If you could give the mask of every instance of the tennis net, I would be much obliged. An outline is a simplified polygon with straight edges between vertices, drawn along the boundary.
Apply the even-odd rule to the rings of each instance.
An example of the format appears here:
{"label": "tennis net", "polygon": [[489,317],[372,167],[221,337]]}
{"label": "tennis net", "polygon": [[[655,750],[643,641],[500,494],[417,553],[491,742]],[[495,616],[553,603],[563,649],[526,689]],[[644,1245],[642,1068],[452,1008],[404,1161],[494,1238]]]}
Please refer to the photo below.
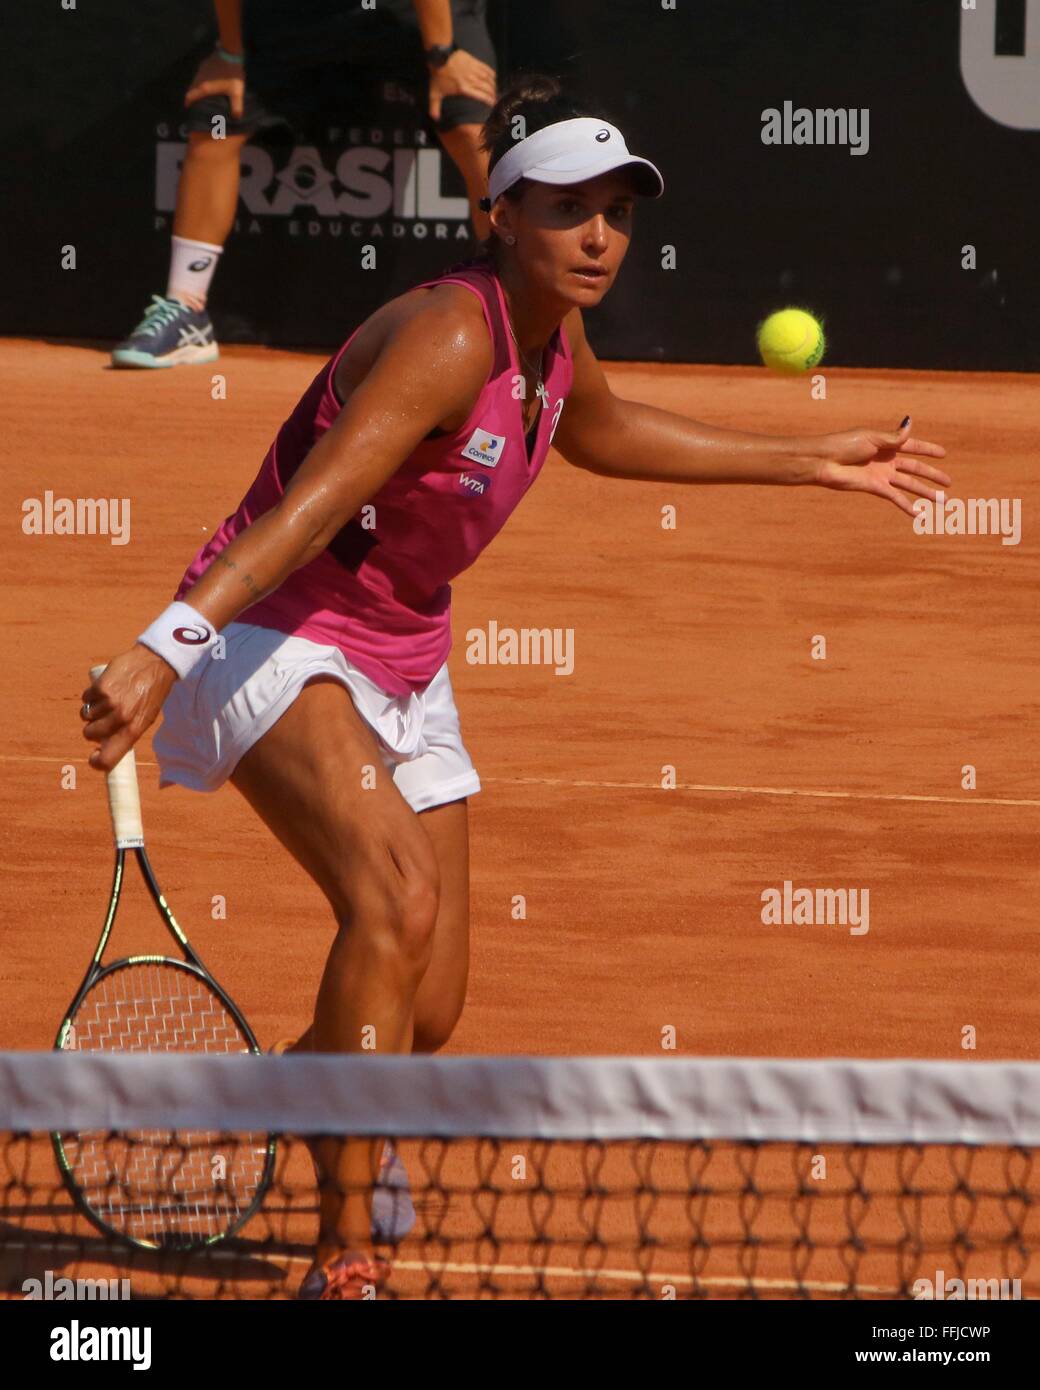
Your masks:
{"label": "tennis net", "polygon": [[376,1179],[370,1210],[392,1268],[380,1298],[1028,1298],[1040,1295],[1040,1064],[627,1058],[212,1057],[0,1053],[0,1297],[293,1298],[311,1263],[318,1226],[319,1182],[311,1154],[318,1136],[370,1138],[373,1153],[391,1139],[397,1162]]}

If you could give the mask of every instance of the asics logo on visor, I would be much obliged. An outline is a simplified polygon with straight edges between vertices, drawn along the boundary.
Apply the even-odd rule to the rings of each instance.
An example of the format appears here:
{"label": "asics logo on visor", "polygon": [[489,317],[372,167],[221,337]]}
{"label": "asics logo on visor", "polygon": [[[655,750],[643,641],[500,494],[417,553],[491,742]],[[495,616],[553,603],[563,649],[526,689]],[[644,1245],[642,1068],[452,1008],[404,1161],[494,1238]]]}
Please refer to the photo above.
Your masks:
{"label": "asics logo on visor", "polygon": [[610,139],[610,131],[605,129],[596,134],[595,139],[599,142],[603,142]]}

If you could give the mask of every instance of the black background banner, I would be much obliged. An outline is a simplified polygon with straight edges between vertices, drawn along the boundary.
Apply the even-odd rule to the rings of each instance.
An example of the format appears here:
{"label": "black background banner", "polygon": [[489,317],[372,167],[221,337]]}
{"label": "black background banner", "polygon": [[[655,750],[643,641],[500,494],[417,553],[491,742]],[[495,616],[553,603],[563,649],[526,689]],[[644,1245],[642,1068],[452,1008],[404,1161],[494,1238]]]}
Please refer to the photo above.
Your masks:
{"label": "black background banner", "polygon": [[[753,1301],[716,1300],[654,1316],[655,1357],[690,1358],[694,1338],[694,1374],[710,1360],[753,1375],[773,1376],[778,1363],[802,1370],[828,1370],[847,1381],[861,1365],[893,1363],[947,1367],[954,1362],[980,1365],[1009,1381],[1027,1361],[1035,1344],[1035,1322],[1025,1301],[797,1301],[764,1299]],[[78,1381],[93,1371],[99,1378],[139,1380],[131,1362],[55,1362],[50,1353],[75,1318],[78,1347],[81,1327],[137,1328],[139,1352],[147,1346],[151,1370],[161,1383],[184,1370],[194,1348],[194,1375],[219,1376],[222,1385],[249,1375],[270,1382],[298,1382],[304,1367],[342,1358],[342,1321],[310,1315],[296,1303],[204,1301],[30,1302],[0,1302],[0,1333],[33,1381],[42,1375],[50,1384],[66,1374]],[[356,1315],[371,1320],[375,1336],[395,1336],[394,1369],[405,1377],[428,1375],[429,1351],[417,1335],[417,1315],[431,1332],[456,1323],[444,1303],[424,1315],[376,1299]],[[591,1309],[586,1316],[590,1333],[574,1351],[563,1342],[553,1351],[563,1376],[599,1376],[614,1365],[619,1319],[631,1318],[631,1328],[645,1330],[639,1311],[626,1314],[612,1301],[606,1324]],[[529,1315],[483,1313],[490,1335],[499,1329],[510,1338],[510,1367],[516,1373],[544,1374],[544,1338],[526,1335]],[[517,1316],[523,1316],[525,1336],[518,1336]],[[542,1327],[555,1315],[542,1313]]]}
{"label": "black background banner", "polygon": [[[824,317],[833,364],[1035,371],[1040,366],[1037,190],[1040,185],[1040,36],[1025,29],[1026,0],[978,0],[974,14],[955,0],[677,0],[674,11],[653,0],[490,0],[501,82],[520,69],[556,71],[594,110],[621,125],[631,148],[658,163],[667,183],[663,200],[640,203],[632,248],[617,285],[588,323],[593,344],[604,358],[743,363],[754,361],[754,325],[773,308],[800,303]],[[56,2],[17,10],[5,23],[7,101],[0,129],[8,267],[0,332],[111,341],[128,333],[152,293],[164,290],[185,86],[215,35],[208,0],[149,7],[123,0],[63,10]],[[333,347],[379,304],[468,254],[464,185],[414,102],[345,81],[343,104],[320,130],[279,146],[246,148],[250,208],[244,198],[210,300],[219,340]],[[793,107],[868,110],[869,148],[860,156],[840,144],[763,144],[763,111]],[[961,55],[963,26],[974,25],[976,58],[966,82]],[[366,168],[367,202],[349,185],[359,158]],[[377,269],[360,269],[363,245],[377,247]],[[77,269],[60,269],[64,245],[76,246]],[[390,156],[373,177],[365,150]],[[962,247],[976,247],[976,269],[962,268]],[[675,269],[662,268],[663,247],[674,247]]]}

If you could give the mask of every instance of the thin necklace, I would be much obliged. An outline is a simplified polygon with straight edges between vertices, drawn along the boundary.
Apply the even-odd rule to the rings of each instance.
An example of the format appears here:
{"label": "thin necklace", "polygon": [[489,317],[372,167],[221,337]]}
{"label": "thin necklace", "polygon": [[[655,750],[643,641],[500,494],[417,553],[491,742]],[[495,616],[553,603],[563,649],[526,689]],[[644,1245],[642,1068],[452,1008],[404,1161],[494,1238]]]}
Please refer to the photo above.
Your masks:
{"label": "thin necklace", "polygon": [[506,307],[508,327],[519,357],[528,371],[536,376],[536,394],[544,408],[548,408],[548,394],[543,381],[543,372],[545,349],[543,348],[540,357],[538,368],[534,368],[523,352],[514,331],[507,302]]}

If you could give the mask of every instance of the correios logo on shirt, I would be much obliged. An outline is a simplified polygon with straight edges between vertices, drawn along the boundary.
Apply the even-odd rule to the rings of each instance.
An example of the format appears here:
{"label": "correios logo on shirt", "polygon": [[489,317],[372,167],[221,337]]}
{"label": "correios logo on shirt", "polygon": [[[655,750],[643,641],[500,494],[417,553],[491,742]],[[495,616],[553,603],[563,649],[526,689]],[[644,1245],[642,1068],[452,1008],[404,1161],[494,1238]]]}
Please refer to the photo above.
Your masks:
{"label": "correios logo on shirt", "polygon": [[501,457],[507,438],[503,435],[478,428],[471,436],[469,441],[461,452],[463,457],[492,468],[496,467]]}

